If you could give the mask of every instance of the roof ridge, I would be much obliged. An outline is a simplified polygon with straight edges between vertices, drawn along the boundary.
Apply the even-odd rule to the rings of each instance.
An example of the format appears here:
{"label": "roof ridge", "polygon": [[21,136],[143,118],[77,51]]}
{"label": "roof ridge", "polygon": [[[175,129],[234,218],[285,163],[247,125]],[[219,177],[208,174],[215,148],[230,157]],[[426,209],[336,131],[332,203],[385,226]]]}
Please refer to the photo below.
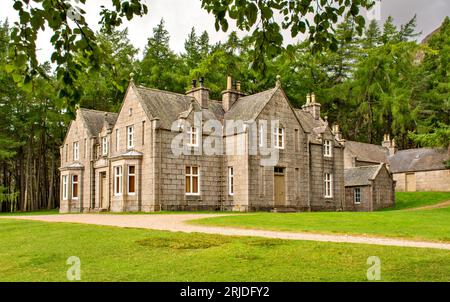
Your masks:
{"label": "roof ridge", "polygon": [[119,113],[109,111],[105,111],[93,109],[83,108],[80,107],[79,110],[84,111],[88,111],[102,113],[108,113],[117,114]]}
{"label": "roof ridge", "polygon": [[151,90],[150,91],[166,93],[166,94],[170,94],[174,95],[181,96],[189,98],[194,98],[188,95],[175,92],[169,91],[153,88],[146,87],[141,85],[139,85],[135,87],[139,89]]}
{"label": "roof ridge", "polygon": [[379,164],[373,165],[362,166],[347,168],[343,169],[345,170],[358,169],[364,169],[377,167],[377,168],[381,165],[383,165],[383,163]]}

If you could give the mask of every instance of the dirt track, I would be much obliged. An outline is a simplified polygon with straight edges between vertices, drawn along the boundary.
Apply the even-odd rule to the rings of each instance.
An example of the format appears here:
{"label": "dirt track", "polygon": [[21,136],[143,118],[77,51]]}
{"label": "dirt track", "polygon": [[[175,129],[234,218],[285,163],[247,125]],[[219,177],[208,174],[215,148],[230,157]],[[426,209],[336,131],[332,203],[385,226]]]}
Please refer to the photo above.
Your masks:
{"label": "dirt track", "polygon": [[415,241],[397,239],[362,236],[331,235],[308,233],[297,233],[259,230],[230,228],[226,227],[202,226],[187,224],[186,221],[197,219],[219,216],[212,214],[177,214],[129,215],[89,214],[68,214],[66,215],[21,216],[4,216],[0,218],[7,219],[34,220],[34,221],[76,223],[111,226],[138,228],[191,233],[196,232],[201,233],[216,234],[232,236],[251,236],[291,240],[301,240],[327,242],[368,244],[375,245],[441,249],[450,250],[450,243],[429,242]]}

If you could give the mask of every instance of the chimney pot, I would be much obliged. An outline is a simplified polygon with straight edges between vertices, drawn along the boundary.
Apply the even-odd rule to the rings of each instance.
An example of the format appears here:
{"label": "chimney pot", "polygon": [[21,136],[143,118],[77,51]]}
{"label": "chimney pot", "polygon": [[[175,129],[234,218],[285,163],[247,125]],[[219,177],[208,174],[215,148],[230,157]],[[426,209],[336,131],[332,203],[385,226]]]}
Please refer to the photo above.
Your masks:
{"label": "chimney pot", "polygon": [[192,83],[192,88],[196,88],[197,84],[197,80],[193,79],[191,83]]}
{"label": "chimney pot", "polygon": [[227,76],[227,86],[226,90],[222,92],[222,106],[225,112],[227,112],[232,106],[236,101],[238,98],[244,95],[241,91],[241,82],[239,81],[233,80],[231,76]]}
{"label": "chimney pot", "polygon": [[312,93],[307,95],[307,103],[302,107],[304,111],[309,112],[311,113],[314,118],[314,119],[318,120],[320,117],[320,109],[321,105],[318,103],[316,103],[316,98],[314,93]]}
{"label": "chimney pot", "polygon": [[204,85],[204,77],[200,77],[199,81],[200,83],[200,87],[202,87],[203,89]]}
{"label": "chimney pot", "polygon": [[229,76],[227,78],[227,88],[225,89],[230,90],[232,90],[233,80],[232,82],[232,78],[233,77]]}

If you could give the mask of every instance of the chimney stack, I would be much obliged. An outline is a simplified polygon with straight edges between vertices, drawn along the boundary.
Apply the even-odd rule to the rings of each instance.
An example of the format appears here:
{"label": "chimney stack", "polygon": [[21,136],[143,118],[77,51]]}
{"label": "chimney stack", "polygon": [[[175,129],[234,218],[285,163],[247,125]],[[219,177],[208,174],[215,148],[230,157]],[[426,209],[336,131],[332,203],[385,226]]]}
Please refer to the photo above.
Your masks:
{"label": "chimney stack", "polygon": [[394,139],[391,140],[390,136],[389,134],[385,134],[384,137],[382,144],[382,146],[388,149],[391,156],[394,155],[397,151],[398,150]]}
{"label": "chimney stack", "polygon": [[201,86],[197,88],[197,83],[196,79],[192,80],[192,88],[190,91],[186,92],[186,95],[195,98],[195,99],[199,104],[202,108],[208,108],[209,106],[210,91],[209,89],[204,87],[204,83],[205,81],[203,77],[201,77],[199,81]]}
{"label": "chimney stack", "polygon": [[334,133],[335,138],[338,142],[342,142],[344,141],[342,137],[342,132],[340,130],[340,126],[338,124],[334,124],[336,125],[333,125],[332,129],[333,135]]}
{"label": "chimney stack", "polygon": [[230,109],[237,100],[239,98],[246,95],[241,92],[241,82],[239,81],[233,81],[232,77],[228,75],[227,80],[227,86],[226,90],[222,92],[222,106],[225,112],[229,111]]}
{"label": "chimney stack", "polygon": [[311,113],[315,120],[316,118],[316,120],[320,119],[320,113],[321,105],[318,103],[316,103],[316,97],[314,93],[310,93],[312,94],[308,94],[307,97],[306,104],[301,108],[305,111]]}

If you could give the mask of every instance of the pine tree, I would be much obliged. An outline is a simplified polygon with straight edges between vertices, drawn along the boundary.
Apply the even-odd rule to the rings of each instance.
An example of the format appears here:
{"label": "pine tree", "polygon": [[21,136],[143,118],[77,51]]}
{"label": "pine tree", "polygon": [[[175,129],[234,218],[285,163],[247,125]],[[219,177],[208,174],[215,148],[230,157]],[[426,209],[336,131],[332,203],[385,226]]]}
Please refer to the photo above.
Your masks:
{"label": "pine tree", "polygon": [[140,69],[137,78],[137,82],[139,82],[146,86],[159,89],[183,93],[186,80],[186,75],[183,73],[181,61],[170,48],[169,43],[170,37],[168,32],[165,28],[163,18],[160,22],[153,30],[153,36],[149,38],[144,53],[144,58],[139,64]]}

